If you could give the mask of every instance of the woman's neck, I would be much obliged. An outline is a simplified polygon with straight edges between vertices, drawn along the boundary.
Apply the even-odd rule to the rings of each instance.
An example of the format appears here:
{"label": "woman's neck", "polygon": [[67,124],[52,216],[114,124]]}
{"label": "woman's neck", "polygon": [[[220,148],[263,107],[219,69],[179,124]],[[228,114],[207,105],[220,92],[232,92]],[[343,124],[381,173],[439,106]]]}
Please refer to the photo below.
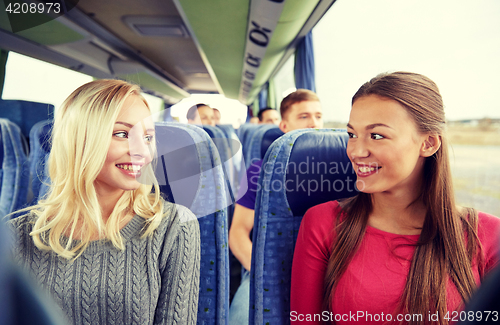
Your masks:
{"label": "woman's neck", "polygon": [[373,227],[387,232],[405,235],[409,235],[420,234],[426,215],[426,209],[420,196],[409,191],[408,193],[391,193],[385,192],[372,194],[372,212],[369,217],[368,224]]}
{"label": "woman's neck", "polygon": [[[121,197],[125,191],[116,191],[114,192],[109,192],[101,193],[97,192],[97,197],[99,204],[101,208],[103,222],[106,223],[113,211],[118,201]],[[119,227],[121,229],[132,219],[133,215],[130,211],[124,210],[126,211],[119,211],[120,224]],[[82,226],[79,222],[73,235],[73,239],[82,240]],[[103,239],[100,234],[95,233],[91,238],[91,240],[96,240]],[[69,237],[70,230],[65,232],[65,236]]]}
{"label": "woman's neck", "polygon": [[115,207],[117,203],[124,193],[125,192],[121,190],[119,191],[103,193],[97,193],[97,197],[102,211],[102,218],[105,224],[109,218]]}

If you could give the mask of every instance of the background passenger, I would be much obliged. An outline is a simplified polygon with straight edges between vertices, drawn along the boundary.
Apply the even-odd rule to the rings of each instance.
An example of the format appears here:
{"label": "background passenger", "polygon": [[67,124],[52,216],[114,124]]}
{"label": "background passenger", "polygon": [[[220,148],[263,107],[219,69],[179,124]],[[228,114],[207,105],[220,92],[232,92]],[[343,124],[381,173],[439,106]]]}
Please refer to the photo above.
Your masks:
{"label": "background passenger", "polygon": [[[252,248],[252,242],[250,238],[250,234],[254,225],[254,215],[257,187],[260,170],[262,166],[262,160],[253,163],[247,170],[248,188],[246,193],[242,196],[242,192],[238,194],[239,199],[235,205],[233,217],[229,234],[229,245],[232,253],[240,262],[245,269],[240,286],[237,291],[233,299],[230,309],[229,324],[247,324],[249,313],[249,291],[250,281],[249,274],[251,262]],[[280,111],[282,120],[279,125],[281,130],[285,133],[296,129],[311,128],[323,128],[323,123],[321,105],[317,96],[314,92],[304,89],[299,89],[283,99],[280,106]]]}
{"label": "background passenger", "polygon": [[279,125],[280,121],[278,112],[274,109],[268,107],[263,109],[258,112],[259,124],[272,124]]}
{"label": "background passenger", "polygon": [[196,324],[199,283],[200,243],[198,222],[190,210],[164,201],[160,196],[159,187],[150,163],[155,152],[155,131],[150,110],[138,87],[119,80],[97,80],[81,86],[70,95],[56,114],[52,134],[52,147],[49,158],[50,189],[45,198],[32,207],[25,209],[28,213],[10,221],[16,242],[14,255],[18,262],[32,273],[40,284],[51,293],[72,324],[171,324],[175,321],[184,324]]}
{"label": "background passenger", "polygon": [[215,125],[217,125],[221,124],[221,115],[220,111],[217,108],[213,108],[214,116],[214,121]]}
{"label": "background passenger", "polygon": [[213,109],[207,105],[203,104],[198,104],[193,106],[189,109],[187,114],[188,124],[203,125],[208,125],[215,126],[215,118]]}
{"label": "background passenger", "polygon": [[[441,95],[434,82],[422,75],[404,72],[378,75],[364,85],[354,94],[349,120],[347,153],[357,175],[358,196],[344,200],[327,202],[309,209],[302,221],[296,244],[292,269],[291,312],[304,315],[322,314],[325,310],[339,316],[363,313],[371,316],[356,318],[357,322],[365,324],[395,323],[412,324],[436,323],[447,324],[454,311],[460,311],[484,276],[500,261],[497,254],[500,229],[500,219],[472,209],[456,206],[449,163],[448,146],[445,130],[446,123]],[[350,319],[337,318],[336,323],[348,323]]]}
{"label": "background passenger", "polygon": [[251,117],[249,123],[252,124],[259,124],[259,120],[258,117]]}

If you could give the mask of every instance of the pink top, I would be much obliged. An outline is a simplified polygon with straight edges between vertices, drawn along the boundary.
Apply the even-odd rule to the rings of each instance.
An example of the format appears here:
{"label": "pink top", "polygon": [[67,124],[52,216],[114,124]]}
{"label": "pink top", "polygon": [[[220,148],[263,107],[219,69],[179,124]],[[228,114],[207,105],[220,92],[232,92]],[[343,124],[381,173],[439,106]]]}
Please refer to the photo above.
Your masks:
{"label": "pink top", "polygon": [[[369,226],[359,248],[339,282],[335,294],[335,298],[332,306],[333,314],[323,311],[322,305],[324,282],[324,278],[333,242],[333,231],[334,220],[340,208],[337,201],[331,201],[308,209],[302,221],[295,248],[292,273],[290,321],[307,321],[311,324],[320,324],[326,320],[335,320],[337,324],[381,324],[386,321],[398,323],[397,316],[403,319],[412,315],[392,315],[396,310],[406,281],[415,247],[401,244],[415,244],[420,235],[401,235],[385,232]],[[483,269],[486,274],[499,263],[500,219],[489,214],[478,212],[478,234],[485,256]],[[453,311],[461,308],[461,297],[453,284],[449,285],[447,293],[448,310]],[[480,282],[478,267],[474,265],[473,272],[478,283]],[[424,321],[433,315],[422,315]]]}

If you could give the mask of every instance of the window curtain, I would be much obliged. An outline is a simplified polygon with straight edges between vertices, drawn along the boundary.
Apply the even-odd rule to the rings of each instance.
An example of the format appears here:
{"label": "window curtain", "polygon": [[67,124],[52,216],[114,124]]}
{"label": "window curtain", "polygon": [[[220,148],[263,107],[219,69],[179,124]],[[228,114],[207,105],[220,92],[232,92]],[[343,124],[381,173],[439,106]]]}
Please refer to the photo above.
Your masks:
{"label": "window curtain", "polygon": [[316,92],[315,83],[315,69],[314,56],[312,34],[311,30],[298,45],[295,54],[295,61],[294,72],[296,88],[308,89]]}
{"label": "window curtain", "polygon": [[8,51],[1,49],[0,50],[0,98],[2,98],[3,89],[4,85],[6,70],[6,64],[8,56]]}
{"label": "window curtain", "polygon": [[267,101],[267,107],[269,107],[275,109],[279,108],[279,104],[277,102],[276,86],[275,85],[274,79],[271,79],[268,83],[268,89],[267,94],[268,92]]}
{"label": "window curtain", "polygon": [[268,86],[266,83],[262,89],[259,94],[258,97],[258,101],[259,107],[257,111],[258,113],[258,111],[267,107],[268,97]]}

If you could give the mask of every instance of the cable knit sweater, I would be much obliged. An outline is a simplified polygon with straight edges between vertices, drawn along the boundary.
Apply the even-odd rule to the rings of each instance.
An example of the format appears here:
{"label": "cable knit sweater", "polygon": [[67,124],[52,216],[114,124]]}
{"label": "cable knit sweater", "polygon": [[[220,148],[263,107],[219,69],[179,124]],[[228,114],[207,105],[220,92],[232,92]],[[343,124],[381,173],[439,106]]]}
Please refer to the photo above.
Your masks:
{"label": "cable knit sweater", "polygon": [[141,238],[141,231],[145,224],[145,219],[136,215],[120,232],[125,242],[125,251],[118,250],[108,241],[95,241],[73,262],[59,257],[51,251],[38,250],[29,234],[33,226],[34,218],[25,216],[14,219],[9,222],[13,229],[16,242],[15,249],[15,259],[32,272],[40,284],[50,292],[55,300],[73,324],[142,324],[196,324],[199,286],[200,240],[198,223],[194,215],[186,208],[167,203],[165,209],[169,212],[151,237]]}

